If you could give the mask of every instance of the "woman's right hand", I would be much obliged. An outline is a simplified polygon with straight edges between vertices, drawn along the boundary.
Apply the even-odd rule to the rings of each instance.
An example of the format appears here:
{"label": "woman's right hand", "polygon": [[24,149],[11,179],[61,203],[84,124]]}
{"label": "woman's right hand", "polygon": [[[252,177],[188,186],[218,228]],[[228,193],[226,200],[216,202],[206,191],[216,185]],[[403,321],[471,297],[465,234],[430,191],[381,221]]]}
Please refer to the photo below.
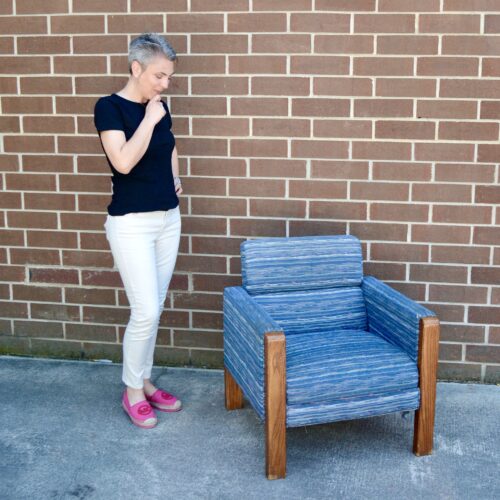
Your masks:
{"label": "woman's right hand", "polygon": [[166,111],[161,100],[161,95],[156,95],[147,103],[146,109],[145,118],[151,120],[155,126],[165,115]]}

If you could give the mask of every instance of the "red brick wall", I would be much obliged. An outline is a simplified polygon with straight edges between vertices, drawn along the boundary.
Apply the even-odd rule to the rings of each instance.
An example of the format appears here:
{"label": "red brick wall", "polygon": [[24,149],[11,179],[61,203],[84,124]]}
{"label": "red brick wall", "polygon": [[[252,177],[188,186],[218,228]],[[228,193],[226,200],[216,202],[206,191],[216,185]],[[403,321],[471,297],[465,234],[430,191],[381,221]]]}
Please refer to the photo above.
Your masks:
{"label": "red brick wall", "polygon": [[442,322],[440,378],[498,381],[500,364],[500,238],[499,227],[500,5],[498,0],[125,0],[3,0],[0,4],[1,185],[0,212],[0,345],[3,352],[119,359],[121,338],[129,315],[128,305],[102,229],[110,196],[109,173],[92,122],[93,105],[98,97],[121,89],[127,78],[126,52],[130,37],[145,30],[166,33],[180,55],[179,70],[169,96],[184,178],[183,235],[177,269],[161,323],[158,362],[222,366],[221,297],[222,287],[240,283],[239,244],[247,237],[349,233],[363,240],[366,273],[375,275],[437,312]]}

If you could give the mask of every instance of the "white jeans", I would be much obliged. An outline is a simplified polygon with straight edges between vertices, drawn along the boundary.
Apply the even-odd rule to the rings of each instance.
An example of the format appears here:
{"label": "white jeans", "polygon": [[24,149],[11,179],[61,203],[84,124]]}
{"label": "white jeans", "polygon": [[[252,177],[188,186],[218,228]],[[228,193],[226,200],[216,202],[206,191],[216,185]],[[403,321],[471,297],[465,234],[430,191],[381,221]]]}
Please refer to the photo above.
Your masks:
{"label": "white jeans", "polygon": [[131,313],[123,341],[123,369],[122,380],[127,386],[138,389],[143,388],[143,379],[150,379],[158,326],[177,257],[181,228],[180,209],[177,207],[167,211],[140,212],[117,216],[108,215],[104,225],[116,267],[119,271],[131,309]]}

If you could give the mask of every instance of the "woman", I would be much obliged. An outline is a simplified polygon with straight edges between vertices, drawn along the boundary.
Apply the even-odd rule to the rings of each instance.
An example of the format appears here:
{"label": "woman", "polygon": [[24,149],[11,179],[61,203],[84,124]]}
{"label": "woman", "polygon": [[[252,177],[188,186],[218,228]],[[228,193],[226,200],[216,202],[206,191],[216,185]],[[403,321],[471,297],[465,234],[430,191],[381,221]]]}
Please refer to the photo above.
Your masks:
{"label": "woman", "polygon": [[94,108],[94,122],[112,173],[113,194],[104,226],[116,266],[120,273],[131,308],[131,313],[123,341],[123,370],[122,379],[126,386],[122,399],[122,406],[134,424],[143,428],[152,428],[158,423],[153,407],[161,411],[179,411],[182,403],[175,396],[155,387],[150,380],[158,325],[177,256],[181,227],[178,195],[182,193],[175,140],[171,130],[172,123],[167,105],[159,95],[167,89],[175,68],[176,52],[161,35],[148,33],[135,38],[129,45],[129,78],[125,87],[116,93],[100,98]]}

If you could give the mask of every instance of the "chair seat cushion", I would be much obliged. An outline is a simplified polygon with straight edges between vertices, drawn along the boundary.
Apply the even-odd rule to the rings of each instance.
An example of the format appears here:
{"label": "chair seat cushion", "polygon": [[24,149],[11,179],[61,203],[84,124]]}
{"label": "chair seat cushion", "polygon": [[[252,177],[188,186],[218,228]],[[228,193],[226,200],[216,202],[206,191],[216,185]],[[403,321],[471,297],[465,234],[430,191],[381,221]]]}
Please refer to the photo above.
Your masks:
{"label": "chair seat cushion", "polygon": [[319,333],[305,333],[286,336],[287,405],[318,403],[329,403],[341,400],[347,400],[365,395],[369,397],[414,389],[418,387],[418,371],[416,363],[403,351],[376,334],[362,330],[339,330]]}

